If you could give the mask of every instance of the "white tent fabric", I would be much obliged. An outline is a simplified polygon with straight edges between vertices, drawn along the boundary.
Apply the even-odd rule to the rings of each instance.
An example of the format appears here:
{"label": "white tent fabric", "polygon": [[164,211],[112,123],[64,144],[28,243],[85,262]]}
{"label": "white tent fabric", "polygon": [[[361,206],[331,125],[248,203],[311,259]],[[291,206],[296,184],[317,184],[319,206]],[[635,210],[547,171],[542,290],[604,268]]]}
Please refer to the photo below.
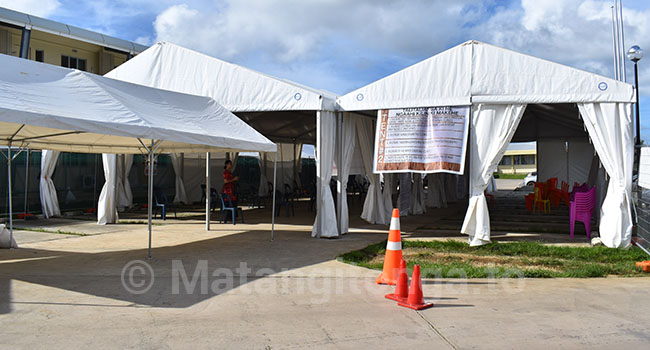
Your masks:
{"label": "white tent fabric", "polygon": [[398,173],[399,181],[399,189],[398,204],[399,212],[400,216],[408,216],[411,212],[411,194],[412,188],[411,177],[411,173]]}
{"label": "white tent fabric", "polygon": [[177,154],[173,153],[169,155],[171,156],[172,166],[174,170],[175,176],[175,195],[173,203],[177,204],[180,203],[185,204],[189,204],[182,176],[181,161],[180,157]]}
{"label": "white tent fabric", "polygon": [[[515,130],[493,128],[496,121],[494,115],[510,116],[497,122],[505,127],[516,128],[525,105],[548,118],[556,111],[562,111],[567,120],[560,120],[562,125],[577,115],[568,115],[565,105],[584,104],[580,109],[588,110],[587,105],[597,103],[619,103],[628,104],[635,101],[633,86],[623,82],[494,46],[474,41],[468,41],[428,59],[338,98],[340,106],[346,111],[377,110],[381,109],[438,106],[471,105],[473,118],[471,125],[475,128],[470,130],[470,203],[462,231],[469,234],[472,245],[482,244],[489,241],[489,220],[483,191],[497,156],[501,153],[502,143],[511,139]],[[615,205],[603,204],[603,210],[610,210],[620,218],[608,224],[618,227],[615,234],[620,236],[621,242],[616,238],[602,240],[608,246],[626,246],[629,242],[627,233],[628,211],[625,207],[625,185],[632,176],[627,171],[626,162],[618,163],[611,160],[610,165],[619,191],[612,202],[620,203],[620,209],[612,209]],[[621,107],[613,108],[600,106],[594,108],[595,114],[602,113],[602,118],[608,122],[601,126],[595,123],[591,135],[598,129],[601,133],[625,135],[632,122],[629,111]],[[616,152],[626,159],[631,156],[629,148],[633,142],[610,138],[595,149],[601,157],[603,152]],[[551,131],[544,137],[553,138],[562,131],[555,127],[545,131]],[[527,126],[530,135],[542,136],[536,130],[534,122]],[[487,121],[476,120],[479,114],[488,114]],[[491,142],[488,138],[491,132],[499,133]],[[464,181],[458,181],[456,190],[464,186]],[[623,148],[618,142],[629,142]],[[616,148],[604,150],[602,145]],[[509,113],[501,110],[509,108],[513,109]],[[487,131],[480,129],[487,126]]]}
{"label": "white tent fabric", "polygon": [[124,154],[118,156],[117,163],[117,201],[118,209],[130,208],[133,204],[133,196],[128,177],[133,163],[133,154]]}
{"label": "white tent fabric", "polygon": [[373,121],[367,118],[358,118],[356,123],[358,144],[360,149],[366,176],[369,180],[369,184],[362,211],[361,218],[372,224],[380,224],[387,225],[390,219],[390,215],[386,216],[386,210],[382,196],[380,178],[379,174],[373,174],[373,152],[374,142],[373,144],[374,132]]}
{"label": "white tent fabric", "polygon": [[[339,235],[337,224],[336,211],[330,185],[334,160],[335,146],[334,142],[321,142],[320,153],[316,151],[316,157],[320,164],[320,178],[319,183],[321,196],[318,200],[317,208],[319,208],[312,231],[312,237],[335,237]],[[322,111],[320,118],[321,127],[320,129],[322,140],[334,140],[336,132],[336,113],[329,111]]]}
{"label": "white tent fabric", "polygon": [[60,152],[49,150],[43,150],[41,156],[41,167],[40,182],[39,186],[40,190],[40,197],[42,212],[45,218],[49,218],[53,216],[60,216],[61,214],[56,189],[51,176],[53,175]]}
{"label": "white tent fabric", "polygon": [[609,186],[601,210],[601,217],[599,231],[601,240],[608,247],[626,248],[630,246],[633,223],[631,213],[631,196],[634,137],[631,108],[631,103],[585,103],[578,106],[594,146],[606,171],[610,176]]}
{"label": "white tent fabric", "polygon": [[445,191],[446,187],[444,183],[444,173],[433,173],[431,174],[427,174],[428,184],[427,196],[426,201],[426,206],[432,208],[447,208],[447,196]]}
{"label": "white tent fabric", "polygon": [[571,187],[576,182],[580,184],[587,182],[593,159],[594,152],[594,148],[586,137],[583,139],[545,139],[537,142],[537,167],[538,179],[541,181],[554,177],[558,178],[558,184],[565,180]]}
{"label": "white tent fabric", "polygon": [[358,117],[356,117],[348,113],[344,113],[342,123],[342,140],[341,144],[336,144],[337,148],[345,145],[342,151],[342,161],[340,166],[337,164],[339,171],[338,175],[341,181],[341,185],[342,199],[341,204],[340,223],[341,233],[347,233],[349,230],[349,214],[347,196],[347,189],[348,181],[352,164],[353,154],[356,147],[357,132],[356,127]]}
{"label": "white tent fabric", "polygon": [[294,172],[293,176],[295,183],[298,187],[301,187],[302,185],[300,174],[302,171],[302,154],[303,144],[299,143],[294,143],[294,152],[293,156],[294,166]]}
{"label": "white tent fabric", "polygon": [[[291,143],[277,143],[278,150],[277,165],[277,189],[284,193],[284,184],[289,185],[292,190],[294,189],[294,181],[299,185],[299,178],[296,176],[299,171],[296,167],[300,161],[301,154],[296,151],[298,146]],[[266,165],[265,167],[266,171],[264,178],[268,179],[273,179],[273,156],[266,156]],[[264,186],[267,186],[267,182],[264,182]]]}
{"label": "white tent fabric", "polygon": [[422,174],[418,173],[413,173],[413,181],[411,193],[411,204],[410,206],[412,214],[417,215],[422,214],[426,212],[426,208],[424,200],[424,191],[422,178]]}
{"label": "white tent fabric", "polygon": [[[309,123],[313,123],[310,118],[305,118],[304,111],[333,111],[338,109],[334,94],[311,88],[289,81],[273,77],[239,66],[166,42],[159,42],[149,48],[110,72],[105,76],[113,78],[172,91],[211,97],[231,111],[240,113],[241,117],[249,122],[259,130],[265,130],[271,139],[281,142],[291,141],[285,137],[277,137],[270,133],[279,133],[297,123],[299,134],[288,137],[296,140],[312,133]],[[285,183],[293,187],[294,174],[287,175],[285,163],[290,160],[295,162],[297,157],[285,157],[285,151],[278,155],[279,162],[278,169],[280,191]],[[253,112],[281,112],[293,110],[294,117],[299,114],[299,120],[293,123],[278,125],[277,121],[287,116],[276,114],[274,119]],[[264,177],[271,179],[270,173],[273,168],[265,165],[267,172]],[[326,146],[335,139],[324,140]],[[302,125],[300,118],[310,121]],[[264,183],[259,190],[263,191]]]}
{"label": "white tent fabric", "polygon": [[172,91],[211,97],[232,112],[246,111],[250,112],[265,111],[308,110],[316,111],[324,109],[336,110],[335,98],[322,98],[326,92],[306,87],[296,83],[276,78],[190,50],[168,42],[158,42],[149,48],[105,75],[107,77]]}
{"label": "white tent fabric", "polygon": [[[276,152],[276,145],[210,98],[182,94],[150,88],[110,79],[92,74],[4,55],[0,56],[0,145],[17,145],[27,148],[90,153],[146,153],[150,156],[159,153],[217,151],[259,151]],[[98,222],[109,222],[117,219],[112,217],[116,202],[105,201],[106,207],[98,207]],[[149,257],[151,257],[151,232],[152,186],[149,182]],[[110,174],[109,159],[104,159],[106,179],[111,181],[116,174]],[[179,115],[183,117],[183,123],[178,122]],[[150,146],[145,145],[142,139],[149,141]],[[114,190],[114,184],[105,191]],[[10,207],[10,227],[12,223]]]}
{"label": "white tent fabric", "polygon": [[[8,145],[10,140],[16,145],[28,146],[32,149],[48,149],[70,152],[97,153],[140,153],[146,149],[137,139],[149,139],[164,140],[156,150],[160,153],[189,152],[201,152],[212,150],[275,151],[276,145],[210,98],[182,94],[135,85],[83,72],[4,55],[0,55],[0,119],[0,145]],[[178,119],[182,114],[183,122],[179,124]]]}
{"label": "white tent fabric", "polygon": [[470,141],[470,200],[461,232],[469,235],[469,242],[471,246],[475,246],[490,243],[490,222],[487,204],[484,192],[492,175],[509,144],[516,130],[525,109],[525,105],[518,104],[506,105],[497,105],[479,104],[472,109]]}
{"label": "white tent fabric", "polygon": [[476,41],[468,41],[396,73],[347,94],[338,99],[340,106],[347,111],[370,110],[431,106],[443,106],[466,105],[480,103],[568,103],[591,102],[630,102],[634,100],[634,91],[632,86],[626,83],[520,53]]}
{"label": "white tent fabric", "polygon": [[117,171],[116,167],[117,161],[117,154],[102,154],[102,158],[105,180],[106,180],[99,197],[97,212],[98,220],[97,218],[97,223],[101,225],[117,223],[118,218],[116,194]]}

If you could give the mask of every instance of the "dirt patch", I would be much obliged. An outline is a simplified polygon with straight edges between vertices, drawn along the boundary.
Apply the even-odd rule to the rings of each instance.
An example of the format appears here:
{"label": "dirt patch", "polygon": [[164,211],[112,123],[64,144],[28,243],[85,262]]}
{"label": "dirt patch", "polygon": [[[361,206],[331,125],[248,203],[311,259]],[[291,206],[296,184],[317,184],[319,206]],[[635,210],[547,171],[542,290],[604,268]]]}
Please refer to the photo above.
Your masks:
{"label": "dirt patch", "polygon": [[[447,264],[456,262],[471,264],[475,266],[486,267],[496,266],[496,267],[528,269],[542,268],[553,271],[561,271],[564,264],[564,259],[532,258],[526,257],[517,257],[484,255],[477,255],[464,253],[444,252],[435,252],[428,248],[414,248],[408,247],[403,249],[403,256],[406,261],[416,261],[425,263],[440,264]],[[371,264],[382,264],[384,259],[384,255],[377,255],[368,262]]]}

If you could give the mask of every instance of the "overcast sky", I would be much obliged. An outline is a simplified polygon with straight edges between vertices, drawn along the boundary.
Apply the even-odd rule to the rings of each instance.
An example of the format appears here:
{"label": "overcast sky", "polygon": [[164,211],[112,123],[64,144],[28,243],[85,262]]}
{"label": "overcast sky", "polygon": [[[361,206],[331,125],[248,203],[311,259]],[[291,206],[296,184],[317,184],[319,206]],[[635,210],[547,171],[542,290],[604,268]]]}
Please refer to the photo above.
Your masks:
{"label": "overcast sky", "polygon": [[[482,41],[608,76],[613,76],[611,10],[612,0],[491,0],[483,1],[461,0],[236,0],[192,0],[184,1],[162,0],[0,0],[0,6],[10,8],[148,45],[160,40],[168,41],[269,74],[340,94],[353,90],[470,39]],[[646,140],[650,138],[650,0],[623,0],[626,48],[635,44],[647,50],[648,56],[640,62],[642,132]],[[628,81],[633,82],[632,65],[628,63]]]}

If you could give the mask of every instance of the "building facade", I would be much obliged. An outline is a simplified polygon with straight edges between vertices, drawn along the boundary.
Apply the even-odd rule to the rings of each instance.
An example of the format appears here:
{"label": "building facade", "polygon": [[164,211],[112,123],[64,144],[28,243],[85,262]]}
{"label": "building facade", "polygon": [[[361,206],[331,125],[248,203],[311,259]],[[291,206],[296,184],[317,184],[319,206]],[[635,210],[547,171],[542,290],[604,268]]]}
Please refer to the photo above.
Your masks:
{"label": "building facade", "polygon": [[497,172],[505,174],[526,174],[532,172],[537,171],[537,155],[536,148],[521,149],[517,149],[517,147],[513,147],[514,149],[509,148],[505,153],[498,166]]}
{"label": "building facade", "polygon": [[65,67],[77,69],[101,75],[106,73],[140,52],[144,51],[147,47],[139,44],[72,26],[0,7],[0,53]]}
{"label": "building facade", "polygon": [[[102,75],[125,62],[130,58],[145,50],[146,46],[72,26],[0,7],[0,53]],[[52,177],[56,187],[60,206],[64,212],[76,211],[83,212],[95,207],[104,182],[101,159],[100,155],[86,154],[62,153],[58,158],[57,167]],[[14,159],[12,169],[13,213],[39,213],[41,208],[39,192],[40,160],[40,151],[25,150]],[[141,200],[146,196],[146,188],[143,171],[144,157],[136,154],[136,162],[130,175],[134,195]],[[161,171],[156,179],[158,187],[174,189],[174,173],[167,156],[160,161],[165,171]],[[0,183],[4,184],[8,183],[6,162],[0,160]],[[7,198],[8,186],[0,186],[0,198]],[[3,199],[0,203],[0,213],[7,213],[7,201]],[[0,153],[5,153],[6,149],[1,149]]]}

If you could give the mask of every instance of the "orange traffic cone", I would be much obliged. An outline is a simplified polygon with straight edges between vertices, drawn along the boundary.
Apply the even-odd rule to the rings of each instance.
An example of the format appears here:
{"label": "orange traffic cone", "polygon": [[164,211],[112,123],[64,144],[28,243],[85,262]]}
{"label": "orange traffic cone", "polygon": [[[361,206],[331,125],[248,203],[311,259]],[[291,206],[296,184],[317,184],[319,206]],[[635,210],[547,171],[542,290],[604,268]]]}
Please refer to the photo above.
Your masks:
{"label": "orange traffic cone", "polygon": [[397,282],[399,264],[402,259],[402,253],[401,240],[399,216],[399,210],[394,207],[392,214],[389,231],[389,233],[382,274],[377,279],[376,284],[384,284],[395,285]]}
{"label": "orange traffic cone", "polygon": [[650,261],[641,261],[643,262],[638,262],[636,263],[636,267],[644,272],[650,272]]}
{"label": "orange traffic cone", "polygon": [[402,306],[416,310],[420,310],[428,308],[433,306],[433,303],[425,303],[423,296],[421,279],[420,274],[420,269],[419,265],[414,265],[413,273],[411,281],[411,285],[409,289],[408,298],[406,302],[398,302],[398,305]]}
{"label": "orange traffic cone", "polygon": [[386,298],[400,302],[406,302],[408,297],[408,275],[406,269],[406,262],[402,259],[400,263],[399,274],[395,291],[396,292],[385,295]]}

